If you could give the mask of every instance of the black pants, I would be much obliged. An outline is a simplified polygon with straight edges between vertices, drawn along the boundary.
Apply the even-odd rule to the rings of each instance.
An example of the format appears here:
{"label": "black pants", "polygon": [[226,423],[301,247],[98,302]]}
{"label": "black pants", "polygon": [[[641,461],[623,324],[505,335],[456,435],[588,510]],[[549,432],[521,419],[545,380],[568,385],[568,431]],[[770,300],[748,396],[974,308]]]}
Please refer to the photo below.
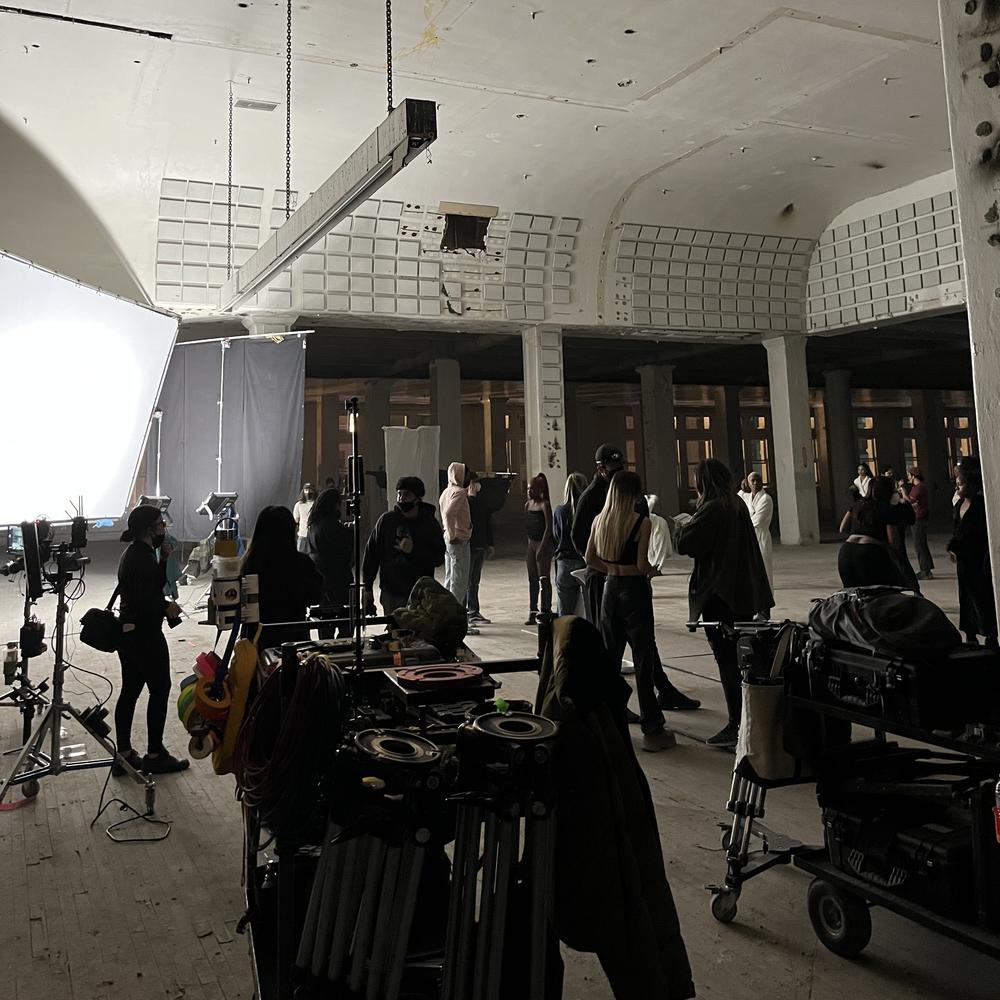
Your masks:
{"label": "black pants", "polygon": [[651,587],[646,576],[609,576],[604,586],[600,623],[602,636],[614,663],[620,668],[626,643],[631,647],[636,677],[642,732],[648,733],[656,732],[664,728],[664,717],[657,699],[657,692],[666,680],[659,657],[655,639]]}
{"label": "black pants", "polygon": [[[706,635],[716,661],[725,697],[729,726],[739,727],[742,713],[742,681],[738,663],[736,640],[726,635],[720,627],[706,627]],[[702,610],[702,620],[708,622],[721,622],[731,624],[735,621],[733,612],[726,603],[713,594],[705,603]]]}
{"label": "black pants", "polygon": [[468,589],[465,602],[467,611],[471,613],[480,613],[479,590],[486,553],[486,548],[471,548],[470,553],[470,565]]}
{"label": "black pants", "polygon": [[584,586],[584,610],[586,619],[596,626],[600,626],[603,595],[606,579],[604,575],[588,569]]}
{"label": "black pants", "polygon": [[132,749],[131,732],[136,705],[143,688],[148,688],[147,723],[147,746],[150,753],[164,752],[163,734],[171,686],[169,651],[165,637],[161,631],[123,633],[119,645],[118,654],[122,670],[121,688],[114,712],[117,748],[122,753]]}
{"label": "black pants", "polygon": [[920,572],[926,574],[932,571],[934,566],[927,539],[927,517],[917,518],[913,527],[915,552],[918,562]]}

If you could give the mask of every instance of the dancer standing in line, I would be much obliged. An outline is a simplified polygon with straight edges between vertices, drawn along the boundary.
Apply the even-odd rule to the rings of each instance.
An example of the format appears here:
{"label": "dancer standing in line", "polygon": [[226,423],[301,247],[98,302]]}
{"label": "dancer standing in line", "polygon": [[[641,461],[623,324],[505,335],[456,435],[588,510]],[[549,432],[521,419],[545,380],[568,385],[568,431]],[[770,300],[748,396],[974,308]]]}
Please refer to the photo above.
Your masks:
{"label": "dancer standing in line", "polygon": [[529,483],[527,500],[525,506],[527,534],[526,562],[529,581],[530,612],[525,625],[534,625],[539,611],[539,595],[543,614],[551,612],[552,587],[550,574],[553,551],[552,512],[547,478],[540,472]]}

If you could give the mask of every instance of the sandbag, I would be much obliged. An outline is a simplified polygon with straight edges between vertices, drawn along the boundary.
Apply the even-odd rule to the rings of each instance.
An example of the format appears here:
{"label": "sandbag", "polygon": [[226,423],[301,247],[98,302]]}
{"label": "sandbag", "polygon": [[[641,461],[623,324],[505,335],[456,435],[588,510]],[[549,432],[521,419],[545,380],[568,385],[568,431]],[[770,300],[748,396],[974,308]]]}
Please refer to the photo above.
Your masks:
{"label": "sandbag", "polygon": [[941,609],[924,597],[892,587],[872,586],[843,590],[815,603],[809,615],[809,628],[821,638],[836,641],[880,653],[920,661],[947,656],[962,643],[962,636]]}

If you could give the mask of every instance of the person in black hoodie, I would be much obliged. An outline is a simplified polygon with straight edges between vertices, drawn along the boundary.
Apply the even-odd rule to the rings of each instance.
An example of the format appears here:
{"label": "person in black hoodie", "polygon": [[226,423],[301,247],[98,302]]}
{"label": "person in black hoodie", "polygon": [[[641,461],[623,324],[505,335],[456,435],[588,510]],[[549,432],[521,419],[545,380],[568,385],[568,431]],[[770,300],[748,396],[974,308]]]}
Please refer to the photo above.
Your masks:
{"label": "person in black hoodie", "polygon": [[[587,548],[593,523],[605,504],[611,479],[614,474],[624,468],[624,456],[617,446],[606,443],[598,447],[595,457],[596,471],[592,480],[577,501],[571,532],[572,541],[580,560],[585,561]],[[584,605],[586,617],[592,624],[599,625],[604,586],[606,577],[598,571],[588,567],[584,595]]]}
{"label": "person in black hoodie", "polygon": [[[178,605],[164,597],[165,564],[157,561],[156,550],[165,538],[166,526],[161,510],[149,505],[135,507],[129,515],[126,530],[121,536],[121,541],[130,543],[121,558],[118,569],[118,586],[122,632],[118,647],[118,654],[122,670],[122,682],[114,714],[118,754],[135,769],[155,773],[180,771],[188,767],[188,760],[174,758],[162,743],[171,685],[169,650],[162,629],[164,619],[179,620],[181,611]],[[131,733],[135,707],[144,686],[148,689],[147,724],[148,753],[142,759],[132,747]],[[114,773],[123,773],[119,765]]]}
{"label": "person in black hoodie", "polygon": [[[341,494],[333,487],[324,489],[315,502],[309,516],[308,531],[309,554],[323,579],[323,603],[337,617],[347,616],[350,600],[350,590],[353,579],[354,543],[352,530],[341,521]],[[350,630],[346,626],[341,629],[343,635],[348,635]],[[320,629],[321,638],[332,637],[324,634],[325,630]]]}
{"label": "person in black hoodie", "polygon": [[435,568],[444,564],[445,548],[444,537],[433,506],[422,501],[425,491],[424,483],[418,477],[408,476],[400,479],[396,486],[396,507],[379,518],[366,544],[362,566],[366,606],[374,605],[374,577],[379,576],[381,605],[386,615],[405,605],[415,582],[425,575],[433,578]]}
{"label": "person in black hoodie", "polygon": [[719,670],[728,716],[727,726],[705,742],[710,746],[731,750],[736,745],[742,710],[741,676],[737,658],[736,641],[724,626],[739,621],[748,621],[759,612],[769,612],[774,603],[760,548],[747,506],[737,495],[731,470],[715,458],[700,461],[697,471],[697,506],[694,515],[679,528],[676,547],[678,553],[693,557],[694,566],[689,585],[689,620],[710,622],[705,631]]}
{"label": "person in black hoodie", "polygon": [[470,626],[481,624],[491,624],[491,621],[482,615],[479,600],[479,590],[484,562],[494,551],[494,530],[492,509],[481,495],[482,484],[476,472],[468,471],[470,482],[468,488],[470,513],[472,524],[472,535],[470,541],[470,572],[466,600],[466,607]]}

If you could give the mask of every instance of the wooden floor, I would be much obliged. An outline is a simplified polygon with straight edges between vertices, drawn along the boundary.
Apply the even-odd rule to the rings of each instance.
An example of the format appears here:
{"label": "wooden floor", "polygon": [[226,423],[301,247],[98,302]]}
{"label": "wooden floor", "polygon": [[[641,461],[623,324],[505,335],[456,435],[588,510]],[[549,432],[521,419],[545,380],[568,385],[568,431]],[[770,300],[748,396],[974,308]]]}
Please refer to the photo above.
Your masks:
{"label": "wooden floor", "polygon": [[[252,987],[246,940],[234,931],[242,912],[240,811],[233,797],[233,779],[215,777],[208,762],[193,761],[189,771],[157,781],[157,815],[174,823],[169,838],[160,844],[113,844],[104,830],[122,815],[110,810],[91,828],[108,771],[71,772],[43,780],[40,795],[22,808],[0,813],[0,952],[6,961],[0,1000],[249,1000]],[[716,822],[722,816],[733,758],[706,748],[701,742],[723,723],[721,691],[702,638],[686,633],[685,562],[677,562],[676,572],[654,582],[659,646],[677,685],[705,701],[704,710],[671,718],[683,735],[674,751],[640,756],[651,784],[668,868],[699,992],[702,997],[762,996],[774,1000],[843,1000],[844,996],[941,1000],[997,1000],[998,964],[881,910],[874,911],[874,940],[860,960],[840,960],[817,944],[805,913],[806,876],[783,868],[746,887],[736,923],[724,927],[710,918],[704,885],[724,876]],[[487,564],[483,586],[483,612],[495,620],[472,645],[485,656],[524,655],[534,648],[534,637],[521,626],[527,609],[523,569],[512,560]],[[824,545],[810,550],[777,550],[776,572],[780,613],[800,616],[812,597],[834,589],[836,548]],[[804,786],[773,793],[768,802],[768,824],[808,841],[821,837],[813,788]],[[566,1000],[609,1000],[611,993],[593,956],[566,953]],[[195,655],[211,644],[213,633],[190,621],[168,634],[175,682],[189,672]],[[92,546],[87,593],[76,605],[74,616],[108,599],[117,547]],[[0,578],[0,643],[15,635],[22,615],[16,586]],[[105,698],[108,686],[92,676],[69,672],[70,701],[80,709],[95,701],[85,684]],[[117,661],[76,644],[69,652],[72,662],[117,680]],[[955,610],[955,579],[946,573],[926,589],[949,613]],[[20,715],[0,710],[0,749],[19,743]],[[112,778],[108,788],[141,809],[143,789],[125,779]],[[177,753],[187,742],[171,709],[166,742]],[[505,693],[531,697],[531,678],[505,678]],[[46,596],[36,612],[51,628],[55,600]],[[64,722],[70,745],[88,742],[73,722]],[[33,677],[47,676],[51,655],[33,661]],[[192,605],[201,592],[192,589],[181,596]]]}

